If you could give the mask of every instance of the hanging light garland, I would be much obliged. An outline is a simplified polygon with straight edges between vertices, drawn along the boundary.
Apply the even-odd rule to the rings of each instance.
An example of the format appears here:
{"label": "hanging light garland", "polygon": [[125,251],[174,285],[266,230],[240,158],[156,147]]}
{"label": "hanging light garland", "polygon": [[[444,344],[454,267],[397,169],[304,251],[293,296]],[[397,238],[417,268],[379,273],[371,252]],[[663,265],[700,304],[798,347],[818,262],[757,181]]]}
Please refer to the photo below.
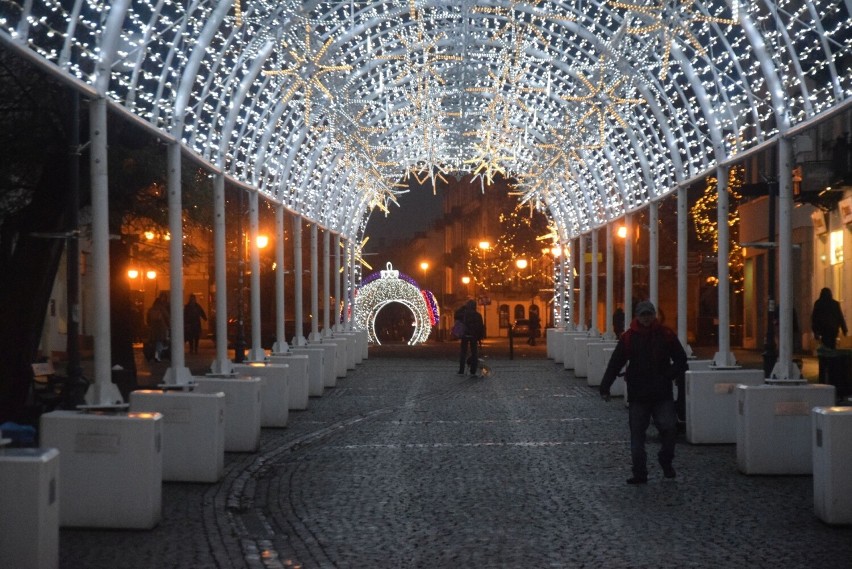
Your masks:
{"label": "hanging light garland", "polygon": [[371,343],[381,344],[375,330],[375,320],[382,308],[391,303],[399,303],[410,309],[414,317],[413,332],[409,345],[425,342],[428,338],[433,325],[438,322],[439,312],[433,293],[426,291],[421,291],[416,282],[410,277],[394,269],[389,261],[385,270],[369,275],[363,279],[355,297],[354,318],[357,326],[368,331],[368,338]]}

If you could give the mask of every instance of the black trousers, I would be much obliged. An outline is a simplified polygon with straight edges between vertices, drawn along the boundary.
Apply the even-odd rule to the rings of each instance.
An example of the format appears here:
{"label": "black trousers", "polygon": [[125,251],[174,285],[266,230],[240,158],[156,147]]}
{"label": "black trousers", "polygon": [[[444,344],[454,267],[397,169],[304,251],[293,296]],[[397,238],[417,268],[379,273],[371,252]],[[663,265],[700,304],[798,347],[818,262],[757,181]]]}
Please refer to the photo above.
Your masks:
{"label": "black trousers", "polygon": [[[461,339],[460,350],[459,369],[459,373],[464,373],[465,363],[469,364],[471,374],[475,374],[478,366],[478,341],[471,336],[463,336]],[[468,347],[470,352],[470,357],[467,359]]]}

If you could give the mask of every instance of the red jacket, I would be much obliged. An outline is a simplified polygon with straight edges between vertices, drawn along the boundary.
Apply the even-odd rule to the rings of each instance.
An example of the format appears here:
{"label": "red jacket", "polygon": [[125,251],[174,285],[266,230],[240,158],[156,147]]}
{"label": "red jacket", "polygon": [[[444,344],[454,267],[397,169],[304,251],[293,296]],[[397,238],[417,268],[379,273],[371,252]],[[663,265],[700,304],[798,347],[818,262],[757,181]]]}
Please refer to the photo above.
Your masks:
{"label": "red jacket", "polygon": [[625,379],[629,400],[648,401],[669,400],[673,398],[673,381],[688,369],[686,353],[675,333],[655,320],[647,327],[641,325],[635,318],[629,328],[620,338],[604,374],[600,388],[601,395],[608,395],[612,384],[626,363]]}

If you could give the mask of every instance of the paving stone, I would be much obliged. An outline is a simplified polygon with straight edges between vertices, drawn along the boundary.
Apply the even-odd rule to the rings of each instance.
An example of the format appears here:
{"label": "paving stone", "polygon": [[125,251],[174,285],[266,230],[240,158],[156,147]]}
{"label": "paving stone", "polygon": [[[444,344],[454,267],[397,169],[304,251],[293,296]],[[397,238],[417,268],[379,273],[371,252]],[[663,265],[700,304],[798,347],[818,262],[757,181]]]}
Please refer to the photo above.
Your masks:
{"label": "paving stone", "polygon": [[493,376],[482,379],[455,375],[454,345],[403,359],[392,349],[377,351],[320,398],[311,398],[308,409],[292,413],[287,429],[263,429],[260,453],[250,454],[227,453],[224,479],[215,485],[164,483],[162,522],[151,531],[61,530],[60,544],[62,569],[225,568],[333,568],[538,567],[575,568],[794,567],[847,568],[852,557],[852,528],[832,528],[821,523],[813,513],[812,479],[804,476],[750,477],[738,473],[733,445],[693,446],[679,440],[675,463],[679,477],[666,481],[652,460],[656,451],[654,437],[649,437],[650,477],[646,486],[632,487],[623,483],[630,474],[627,411],[618,398],[604,404],[594,390],[552,361],[529,356],[522,362],[492,358]]}

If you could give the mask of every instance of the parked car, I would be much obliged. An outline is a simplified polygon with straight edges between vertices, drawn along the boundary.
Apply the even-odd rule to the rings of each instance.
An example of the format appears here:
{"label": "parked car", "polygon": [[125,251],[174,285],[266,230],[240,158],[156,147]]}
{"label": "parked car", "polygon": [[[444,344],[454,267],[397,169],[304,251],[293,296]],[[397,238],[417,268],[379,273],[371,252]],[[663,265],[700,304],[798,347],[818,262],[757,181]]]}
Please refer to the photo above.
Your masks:
{"label": "parked car", "polygon": [[513,336],[529,336],[529,319],[519,319],[515,321],[513,327]]}

